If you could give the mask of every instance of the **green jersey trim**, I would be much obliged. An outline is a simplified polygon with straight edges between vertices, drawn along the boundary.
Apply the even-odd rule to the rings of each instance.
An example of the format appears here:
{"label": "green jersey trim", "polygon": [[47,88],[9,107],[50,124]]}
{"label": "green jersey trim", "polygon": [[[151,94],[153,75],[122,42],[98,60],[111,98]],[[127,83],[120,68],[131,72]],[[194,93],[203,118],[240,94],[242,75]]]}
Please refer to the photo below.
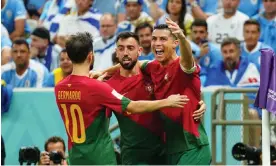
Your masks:
{"label": "green jersey trim", "polygon": [[131,100],[125,97],[122,97],[121,101],[122,103],[122,110],[123,112],[127,110],[127,107],[131,101]]}

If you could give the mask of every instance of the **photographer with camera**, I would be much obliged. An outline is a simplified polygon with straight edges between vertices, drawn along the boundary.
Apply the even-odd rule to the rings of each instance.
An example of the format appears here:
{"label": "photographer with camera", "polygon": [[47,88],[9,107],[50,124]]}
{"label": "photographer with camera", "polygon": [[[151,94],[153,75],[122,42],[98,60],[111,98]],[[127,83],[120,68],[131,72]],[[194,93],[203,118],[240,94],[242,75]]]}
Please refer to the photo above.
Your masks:
{"label": "photographer with camera", "polygon": [[41,152],[40,157],[39,165],[68,165],[65,158],[65,151],[66,149],[64,140],[60,137],[55,136],[48,138],[49,139],[45,142],[44,147],[45,151]]}

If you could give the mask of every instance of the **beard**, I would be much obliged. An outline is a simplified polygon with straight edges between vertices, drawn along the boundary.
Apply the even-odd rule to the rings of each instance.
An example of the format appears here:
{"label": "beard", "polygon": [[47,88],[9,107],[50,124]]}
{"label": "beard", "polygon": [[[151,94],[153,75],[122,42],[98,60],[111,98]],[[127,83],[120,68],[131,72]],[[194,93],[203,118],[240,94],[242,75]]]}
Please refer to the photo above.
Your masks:
{"label": "beard", "polygon": [[[123,57],[125,58],[122,58],[121,62],[120,60],[119,62],[122,67],[126,70],[132,70],[136,64],[137,62],[137,60],[132,61],[132,59],[127,57]],[[124,63],[124,60],[131,61],[128,63]]]}
{"label": "beard", "polygon": [[236,10],[235,8],[230,8],[228,9],[224,9],[224,13],[230,15],[235,14]]}
{"label": "beard", "polygon": [[233,60],[226,60],[224,63],[227,69],[229,69],[234,70],[237,64],[237,62]]}

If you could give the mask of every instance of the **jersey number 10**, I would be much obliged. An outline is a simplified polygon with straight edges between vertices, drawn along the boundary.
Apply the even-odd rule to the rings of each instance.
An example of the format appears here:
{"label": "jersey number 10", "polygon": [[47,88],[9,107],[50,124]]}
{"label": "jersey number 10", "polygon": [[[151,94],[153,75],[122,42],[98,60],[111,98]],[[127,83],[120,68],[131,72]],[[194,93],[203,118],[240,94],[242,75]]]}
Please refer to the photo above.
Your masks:
{"label": "jersey number 10", "polygon": [[[70,133],[70,129],[69,127],[70,121],[68,116],[68,112],[67,109],[66,104],[61,104],[61,108],[63,109],[65,120],[65,124],[67,132],[72,142],[77,143],[81,143],[85,142],[86,138],[85,128],[82,111],[79,105],[75,104],[71,104],[70,107],[70,113],[72,121],[72,133]],[[76,114],[78,115],[79,121],[80,126],[78,126],[78,124]],[[80,129],[80,138],[78,135],[78,129]]]}

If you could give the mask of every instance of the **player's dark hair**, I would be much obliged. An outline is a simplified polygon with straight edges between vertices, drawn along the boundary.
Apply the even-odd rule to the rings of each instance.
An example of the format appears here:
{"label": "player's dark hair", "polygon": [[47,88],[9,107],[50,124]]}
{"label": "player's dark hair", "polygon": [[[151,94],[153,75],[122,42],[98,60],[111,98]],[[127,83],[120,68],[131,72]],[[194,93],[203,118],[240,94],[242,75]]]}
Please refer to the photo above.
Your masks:
{"label": "player's dark hair", "polygon": [[233,37],[229,37],[227,38],[226,38],[222,41],[221,45],[221,49],[222,48],[227,45],[233,44],[238,48],[240,48],[240,42],[237,38]]}
{"label": "player's dark hair", "polygon": [[[186,35],[185,25],[184,24],[185,16],[187,12],[186,4],[186,0],[181,0],[182,4],[181,10],[180,11],[180,15],[178,20],[178,24],[181,29],[183,30],[185,35]],[[170,14],[169,10],[168,9],[169,0],[168,0],[166,6],[166,13]]]}
{"label": "player's dark hair", "polygon": [[158,24],[160,25],[156,25],[154,28],[154,30],[168,30],[173,38],[176,39],[178,38],[173,34],[171,30],[168,26],[167,24]]}
{"label": "player's dark hair", "polygon": [[244,23],[244,28],[246,24],[247,25],[256,25],[258,29],[259,33],[260,31],[260,25],[258,21],[254,19],[248,19],[250,20],[246,20]]}
{"label": "player's dark hair", "polygon": [[29,44],[28,43],[25,39],[21,38],[14,40],[12,44],[12,48],[14,45],[25,45],[27,48],[29,52],[30,47],[29,49]]}
{"label": "player's dark hair", "polygon": [[145,28],[149,28],[151,32],[153,32],[153,28],[151,24],[147,22],[145,22],[143,23],[138,25],[135,30],[135,32],[137,35],[139,30],[140,32],[140,30]]}
{"label": "player's dark hair", "polygon": [[56,143],[60,142],[64,145],[63,146],[64,153],[66,149],[64,140],[60,137],[56,136],[54,136],[49,138],[48,138],[45,143],[44,146],[44,150],[48,152],[48,144],[51,143]]}
{"label": "player's dark hair", "polygon": [[206,32],[208,30],[208,26],[206,21],[202,19],[195,19],[192,24],[191,27],[191,28],[195,26],[202,26],[206,28]]}
{"label": "player's dark hair", "polygon": [[123,39],[134,38],[137,42],[139,45],[139,39],[138,35],[132,32],[122,32],[117,36],[116,40],[116,44],[120,39]]}
{"label": "player's dark hair", "polygon": [[92,36],[91,34],[87,32],[82,32],[84,33],[77,33],[73,35],[72,34],[66,42],[66,50],[69,57],[73,64],[74,63],[83,63],[87,57],[90,52],[93,52],[93,41]]}

